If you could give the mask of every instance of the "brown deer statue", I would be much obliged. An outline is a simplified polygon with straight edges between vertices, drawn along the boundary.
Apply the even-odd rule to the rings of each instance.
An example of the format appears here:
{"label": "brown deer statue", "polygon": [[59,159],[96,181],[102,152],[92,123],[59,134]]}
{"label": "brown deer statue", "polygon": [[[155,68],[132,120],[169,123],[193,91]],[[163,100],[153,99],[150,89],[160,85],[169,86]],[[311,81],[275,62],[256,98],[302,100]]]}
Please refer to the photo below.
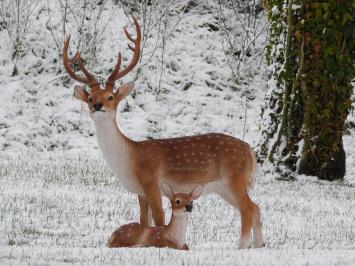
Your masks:
{"label": "brown deer statue", "polygon": [[[249,198],[248,189],[254,184],[254,175],[257,164],[254,153],[249,144],[237,138],[223,134],[217,133],[162,139],[153,139],[141,141],[136,141],[129,138],[119,129],[116,120],[118,104],[131,93],[134,87],[134,82],[123,83],[116,91],[115,82],[132,71],[139,61],[142,35],[140,26],[137,20],[133,17],[136,33],[136,39],[124,28],[125,36],[134,44],[128,44],[129,49],[133,51],[132,59],[125,68],[121,69],[121,53],[118,54],[118,60],[115,68],[102,87],[96,79],[86,68],[79,52],[72,58],[68,57],[70,35],[64,43],[63,59],[65,68],[70,76],[77,81],[89,85],[89,92],[83,87],[76,85],[74,89],[74,96],[87,104],[91,118],[94,122],[99,146],[104,157],[111,169],[119,178],[122,184],[128,191],[137,194],[141,212],[140,221],[142,225],[150,225],[152,218],[156,226],[165,226],[161,196],[166,194],[161,188],[161,183],[168,183],[176,193],[187,193],[200,184],[204,189],[203,194],[215,193],[222,197],[229,204],[238,209],[241,215],[241,234],[239,248],[249,248],[251,232],[253,229],[254,247],[258,248],[265,246],[262,234],[259,207]],[[83,75],[76,73],[73,68],[74,62],[78,65]]]}

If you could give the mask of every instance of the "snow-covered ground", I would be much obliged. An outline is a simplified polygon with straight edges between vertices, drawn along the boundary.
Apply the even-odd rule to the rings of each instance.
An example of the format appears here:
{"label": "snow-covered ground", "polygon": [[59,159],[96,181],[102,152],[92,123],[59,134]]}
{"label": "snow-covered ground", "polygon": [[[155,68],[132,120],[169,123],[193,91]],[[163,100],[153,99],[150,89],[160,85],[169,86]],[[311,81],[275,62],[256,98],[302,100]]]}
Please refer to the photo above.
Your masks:
{"label": "snow-covered ground", "polygon": [[[0,265],[13,264],[59,265],[64,263],[88,265],[213,265],[307,265],[354,265],[355,261],[354,243],[355,231],[355,195],[353,187],[316,181],[283,182],[275,181],[273,176],[266,177],[258,175],[256,188],[251,191],[252,197],[261,206],[263,227],[266,240],[266,248],[255,250],[237,250],[240,225],[240,215],[217,196],[206,196],[197,200],[190,221],[186,240],[190,246],[189,252],[152,248],[111,250],[105,246],[109,235],[120,225],[139,219],[138,203],[136,197],[122,188],[100,157],[92,158],[83,154],[69,155],[65,152],[48,152],[46,153],[22,154],[16,159],[2,158],[0,189]],[[168,201],[164,200],[165,209],[169,210]],[[171,217],[168,210],[166,216]]]}
{"label": "snow-covered ground", "polygon": [[[48,28],[61,32],[59,1],[44,1],[38,1],[30,18],[24,55],[18,60],[19,76],[12,77],[11,40],[5,29],[0,31],[0,265],[34,264],[41,265],[79,264],[88,265],[137,265],[141,264],[166,265],[355,265],[355,133],[352,129],[343,139],[347,155],[347,175],[344,183],[319,182],[315,178],[299,176],[296,182],[275,181],[279,177],[269,165],[260,168],[252,198],[261,206],[266,249],[241,251],[237,249],[240,225],[239,214],[216,196],[208,196],[198,200],[190,221],[188,234],[189,252],[150,248],[110,250],[105,246],[108,236],[118,225],[138,220],[138,204],[135,196],[124,190],[105,164],[98,148],[93,125],[85,106],[71,96],[74,82],[64,79],[52,80],[61,75],[61,65],[55,62],[61,58]],[[263,54],[266,37],[265,32],[257,38],[251,52],[254,56],[244,58],[237,84],[233,79],[224,50],[226,46],[222,39],[213,1],[174,1],[169,7],[167,29],[171,32],[164,49],[159,42],[159,29],[154,27],[146,44],[139,74],[136,81],[135,95],[120,105],[119,125],[128,136],[136,140],[154,137],[168,137],[207,132],[223,132],[256,144],[259,137],[260,108],[268,85]],[[98,63],[92,69],[105,77],[114,64],[113,58],[119,49],[123,50],[126,62],[130,56],[121,26],[129,25],[122,8],[107,0],[102,11],[101,32],[97,53]],[[72,31],[72,52],[77,35],[73,16],[69,18],[68,29]],[[100,7],[95,7],[91,14],[94,18]],[[355,113],[350,113],[349,120],[355,121]],[[185,8],[187,2],[198,3]],[[133,72],[125,81],[135,78]],[[54,36],[62,43],[61,34]],[[166,200],[165,209],[170,210]],[[46,11],[49,2],[51,9]]]}

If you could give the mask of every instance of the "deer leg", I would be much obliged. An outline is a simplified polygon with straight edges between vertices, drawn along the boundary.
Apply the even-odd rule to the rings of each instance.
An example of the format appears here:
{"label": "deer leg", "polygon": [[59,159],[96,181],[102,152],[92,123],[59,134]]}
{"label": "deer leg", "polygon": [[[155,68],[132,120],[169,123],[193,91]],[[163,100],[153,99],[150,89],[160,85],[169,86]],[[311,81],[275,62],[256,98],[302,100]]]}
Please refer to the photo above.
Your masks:
{"label": "deer leg", "polygon": [[151,219],[152,221],[151,211],[149,207],[148,203],[145,197],[140,195],[139,194],[138,198],[140,209],[140,223],[144,226],[150,226],[152,223]]}
{"label": "deer leg", "polygon": [[241,217],[241,235],[239,245],[239,249],[245,249],[249,247],[251,230],[253,218],[253,213],[251,209],[251,201],[247,193],[241,193],[244,195],[240,195],[240,192],[232,190],[230,187],[226,187],[217,193],[228,203],[239,210]]}
{"label": "deer leg", "polygon": [[260,248],[265,246],[264,239],[263,239],[261,222],[260,217],[260,211],[258,205],[253,202],[250,198],[246,188],[247,186],[241,177],[237,177],[233,183],[225,186],[225,194],[229,197],[225,200],[233,206],[239,209],[241,216],[241,220],[242,224],[241,233],[240,248],[246,248],[249,244],[250,240],[250,236],[251,228],[253,231],[253,242],[255,248]]}
{"label": "deer leg", "polygon": [[258,205],[253,202],[252,201],[253,211],[253,222],[252,220],[253,237],[254,247],[256,248],[260,248],[265,246],[262,233],[262,227],[260,217],[260,211]]}
{"label": "deer leg", "polygon": [[247,193],[246,193],[242,196],[237,195],[237,204],[238,204],[241,216],[241,235],[239,247],[240,249],[244,249],[249,247],[251,230],[252,229],[253,213],[252,201]]}
{"label": "deer leg", "polygon": [[160,190],[159,186],[156,183],[152,182],[150,183],[144,184],[143,188],[145,195],[146,201],[147,201],[152,213],[152,217],[156,226],[160,226],[165,225],[165,218],[164,211],[162,206],[162,202]]}
{"label": "deer leg", "polygon": [[153,226],[152,209],[151,211],[151,209],[148,204],[148,226]]}

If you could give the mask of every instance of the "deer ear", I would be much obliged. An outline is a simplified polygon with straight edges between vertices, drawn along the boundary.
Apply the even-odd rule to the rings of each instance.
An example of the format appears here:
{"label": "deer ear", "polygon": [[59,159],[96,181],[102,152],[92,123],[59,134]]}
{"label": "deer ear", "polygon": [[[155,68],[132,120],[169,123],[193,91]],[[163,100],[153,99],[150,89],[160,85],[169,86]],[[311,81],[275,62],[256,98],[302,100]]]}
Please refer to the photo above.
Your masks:
{"label": "deer ear", "polygon": [[83,101],[87,103],[88,102],[88,98],[89,94],[83,87],[76,85],[74,88],[74,94],[73,94],[76,99]]}
{"label": "deer ear", "polygon": [[167,197],[171,200],[172,199],[174,199],[175,195],[171,187],[166,183],[162,183],[161,185],[161,189],[166,197]]}
{"label": "deer ear", "polygon": [[124,98],[130,94],[131,94],[134,88],[134,81],[130,81],[132,82],[123,83],[125,84],[121,85],[117,92],[117,97],[119,97],[119,99],[123,99]]}
{"label": "deer ear", "polygon": [[203,187],[199,185],[197,186],[190,192],[190,196],[195,200],[195,199],[199,198],[203,191]]}

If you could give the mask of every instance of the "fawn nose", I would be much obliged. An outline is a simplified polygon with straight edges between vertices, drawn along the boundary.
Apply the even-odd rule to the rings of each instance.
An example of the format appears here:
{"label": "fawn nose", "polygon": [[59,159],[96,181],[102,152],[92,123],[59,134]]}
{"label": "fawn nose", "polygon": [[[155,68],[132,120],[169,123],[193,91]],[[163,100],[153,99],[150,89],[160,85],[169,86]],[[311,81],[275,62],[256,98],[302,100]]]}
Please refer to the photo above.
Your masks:
{"label": "fawn nose", "polygon": [[96,102],[93,106],[95,111],[97,111],[101,110],[101,109],[103,105],[103,103],[99,102],[97,104]]}
{"label": "fawn nose", "polygon": [[191,204],[187,205],[185,205],[186,210],[187,212],[191,212],[193,207],[193,205]]}

